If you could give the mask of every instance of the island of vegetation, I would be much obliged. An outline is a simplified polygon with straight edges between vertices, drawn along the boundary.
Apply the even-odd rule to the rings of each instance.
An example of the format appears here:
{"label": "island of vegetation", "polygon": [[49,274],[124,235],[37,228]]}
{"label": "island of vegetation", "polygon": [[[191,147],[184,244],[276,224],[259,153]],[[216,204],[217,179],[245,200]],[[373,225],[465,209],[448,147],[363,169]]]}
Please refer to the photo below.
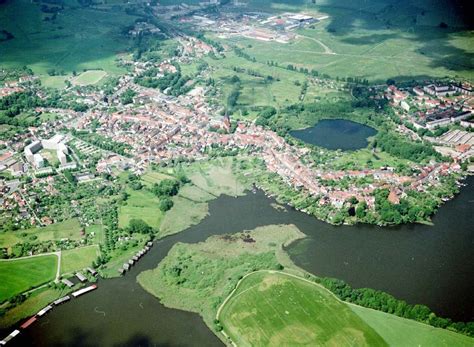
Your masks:
{"label": "island of vegetation", "polygon": [[207,241],[196,244],[176,244],[156,269],[143,272],[136,279],[148,291],[157,297],[166,306],[199,313],[207,324],[226,344],[267,346],[292,342],[303,344],[318,344],[397,345],[401,342],[398,334],[405,331],[404,340],[409,345],[442,344],[470,345],[473,338],[429,326],[448,328],[472,336],[472,324],[453,323],[448,319],[439,318],[425,306],[419,305],[412,306],[385,293],[369,289],[352,289],[343,282],[328,278],[319,278],[305,272],[293,264],[282,247],[305,236],[293,225],[276,225],[263,227],[241,233],[210,237]]}

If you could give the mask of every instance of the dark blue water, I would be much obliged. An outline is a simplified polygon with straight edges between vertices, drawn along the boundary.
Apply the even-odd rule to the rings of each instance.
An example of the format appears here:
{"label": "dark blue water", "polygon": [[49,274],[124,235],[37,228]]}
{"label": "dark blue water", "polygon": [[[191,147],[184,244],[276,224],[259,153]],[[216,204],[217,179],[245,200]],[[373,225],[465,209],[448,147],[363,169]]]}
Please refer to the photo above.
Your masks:
{"label": "dark blue water", "polygon": [[[142,271],[156,267],[176,242],[193,243],[203,241],[211,235],[236,232],[270,224],[294,224],[309,237],[289,246],[287,250],[297,265],[317,275],[340,278],[355,287],[367,287],[384,290],[398,298],[413,304],[425,304],[438,314],[457,320],[474,320],[474,263],[472,259],[474,244],[474,177],[470,177],[460,195],[442,207],[433,220],[435,226],[417,225],[405,225],[393,228],[385,228],[365,225],[349,226],[333,226],[289,208],[284,213],[272,207],[273,200],[268,198],[261,192],[236,198],[223,196],[210,203],[210,215],[199,224],[183,232],[158,241],[149,253],[140,260],[125,277],[100,281],[97,290],[56,308],[14,339],[12,346],[205,346],[223,345],[218,338],[209,330],[197,314],[166,308],[156,298],[144,291],[136,281],[136,276]],[[9,333],[9,329],[0,333],[2,338]]]}
{"label": "dark blue water", "polygon": [[290,134],[306,143],[332,150],[355,150],[367,147],[368,143],[368,138],[375,135],[377,131],[371,127],[358,123],[346,120],[338,119],[332,120],[322,120],[312,127],[300,130],[291,131]]}

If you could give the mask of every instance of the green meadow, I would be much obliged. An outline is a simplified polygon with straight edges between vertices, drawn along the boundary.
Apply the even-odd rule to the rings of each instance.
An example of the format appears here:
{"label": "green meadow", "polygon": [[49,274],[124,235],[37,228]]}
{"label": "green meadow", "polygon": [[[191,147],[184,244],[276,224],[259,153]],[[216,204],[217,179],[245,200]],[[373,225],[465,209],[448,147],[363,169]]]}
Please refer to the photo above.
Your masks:
{"label": "green meadow", "polygon": [[128,15],[122,10],[115,10],[112,6],[104,11],[67,5],[58,14],[54,20],[50,18],[51,14],[42,13],[39,6],[26,0],[9,1],[1,5],[0,18],[0,29],[5,30],[13,34],[14,38],[7,41],[0,42],[0,66],[9,68],[27,65],[37,74],[44,76],[46,83],[52,86],[64,86],[64,76],[47,76],[48,72],[54,69],[57,73],[70,75],[73,71],[82,72],[83,70],[100,69],[110,74],[117,74],[125,72],[114,63],[117,55],[125,50],[129,44],[128,38],[122,34],[121,30],[134,21],[135,17]]}
{"label": "green meadow", "polygon": [[20,293],[48,282],[54,280],[56,274],[58,259],[56,255],[47,255],[23,259],[11,260],[4,260],[0,261],[0,303]]}
{"label": "green meadow", "polygon": [[64,251],[61,252],[61,273],[71,273],[85,268],[91,266],[92,262],[95,261],[100,254],[99,247],[95,245],[88,246]]}
{"label": "green meadow", "polygon": [[219,318],[226,334],[230,336],[231,340],[239,346],[317,346],[382,346],[386,345],[385,341],[366,323],[360,318],[345,304],[341,302],[325,289],[316,286],[311,282],[281,273],[273,272],[258,272],[250,275],[241,282],[221,311]]}
{"label": "green meadow", "polygon": [[123,228],[127,227],[131,219],[141,219],[154,228],[158,228],[163,217],[163,213],[159,210],[159,199],[146,189],[138,190],[134,190],[128,189],[127,192],[130,195],[126,201],[126,204],[119,207],[119,227]]}
{"label": "green meadow", "polygon": [[387,313],[366,308],[354,305],[350,305],[351,309],[368,324],[391,346],[397,347],[416,346],[441,346],[445,347],[456,346],[474,346],[474,339],[467,336],[443,329],[436,328],[428,325],[392,315]]}

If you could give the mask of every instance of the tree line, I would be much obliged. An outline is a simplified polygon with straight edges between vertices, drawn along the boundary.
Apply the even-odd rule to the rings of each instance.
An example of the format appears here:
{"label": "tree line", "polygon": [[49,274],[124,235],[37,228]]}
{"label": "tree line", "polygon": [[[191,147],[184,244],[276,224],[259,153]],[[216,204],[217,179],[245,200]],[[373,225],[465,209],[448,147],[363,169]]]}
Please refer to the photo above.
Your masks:
{"label": "tree line", "polygon": [[474,322],[454,322],[449,318],[439,317],[426,306],[417,304],[413,305],[408,304],[404,301],[395,298],[391,295],[382,291],[366,288],[360,288],[356,289],[351,287],[344,281],[332,278],[315,278],[314,281],[322,285],[333,293],[342,300],[356,304],[365,307],[370,308],[428,324],[435,327],[447,329],[470,336],[474,337]]}

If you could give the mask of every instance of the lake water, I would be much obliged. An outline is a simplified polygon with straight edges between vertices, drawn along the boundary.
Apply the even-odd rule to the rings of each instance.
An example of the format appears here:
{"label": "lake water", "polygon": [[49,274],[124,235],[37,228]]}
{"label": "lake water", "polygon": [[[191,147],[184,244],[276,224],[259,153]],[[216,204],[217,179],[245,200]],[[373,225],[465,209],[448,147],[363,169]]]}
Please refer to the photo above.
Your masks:
{"label": "lake water", "polygon": [[371,127],[358,123],[346,120],[338,119],[332,120],[322,120],[312,127],[300,130],[291,131],[290,134],[306,143],[326,148],[331,150],[335,150],[339,149],[344,150],[355,150],[367,147],[368,143],[367,138],[375,135],[377,131]]}
{"label": "lake water", "polygon": [[[474,236],[474,177],[470,177],[461,194],[441,208],[434,220],[434,226],[408,225],[392,228],[382,228],[363,225],[357,226],[332,226],[289,208],[283,213],[270,206],[274,201],[260,192],[237,198],[224,196],[210,203],[210,215],[199,224],[181,233],[156,242],[151,251],[125,276],[121,278],[99,281],[97,290],[56,308],[17,337],[12,345],[59,346],[126,346],[130,345],[189,346],[213,346],[222,344],[205,325],[197,314],[165,308],[158,300],[144,291],[136,281],[136,276],[142,271],[156,267],[176,242],[192,243],[202,241],[212,235],[252,229],[258,226],[283,223],[293,223],[309,237],[290,246],[287,250],[298,265],[317,275],[335,277],[345,280],[355,287],[368,287],[384,290],[411,303],[425,303],[437,313],[459,320],[472,320],[474,315],[474,263],[472,257]],[[9,334],[10,330],[0,332],[2,337]]]}

